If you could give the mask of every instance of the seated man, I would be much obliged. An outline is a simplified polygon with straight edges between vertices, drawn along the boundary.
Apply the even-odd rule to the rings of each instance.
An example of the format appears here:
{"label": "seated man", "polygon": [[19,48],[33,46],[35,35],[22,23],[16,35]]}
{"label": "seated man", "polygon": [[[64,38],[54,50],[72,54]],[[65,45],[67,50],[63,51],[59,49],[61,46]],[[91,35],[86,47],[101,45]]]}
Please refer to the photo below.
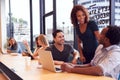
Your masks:
{"label": "seated man", "polygon": [[91,60],[90,64],[79,65],[75,65],[67,63],[64,63],[61,67],[63,71],[71,72],[76,73],[91,75],[97,75],[102,76],[102,75],[114,78],[117,80],[118,80],[118,78],[120,71],[120,47],[118,45],[120,42],[120,27],[114,26],[111,26],[104,28],[102,31],[100,36],[99,43],[103,45],[99,45],[97,49],[96,50],[94,58]]}
{"label": "seated man", "polygon": [[72,54],[73,56],[72,64],[73,62],[74,64],[77,63],[77,60],[79,56],[79,53],[75,50],[68,44],[64,44],[65,42],[64,34],[62,30],[57,30],[55,31],[54,31],[52,35],[53,35],[54,44],[50,46],[50,47],[54,61],[55,61],[55,64],[63,64],[64,62],[68,62],[69,60],[69,55]]}

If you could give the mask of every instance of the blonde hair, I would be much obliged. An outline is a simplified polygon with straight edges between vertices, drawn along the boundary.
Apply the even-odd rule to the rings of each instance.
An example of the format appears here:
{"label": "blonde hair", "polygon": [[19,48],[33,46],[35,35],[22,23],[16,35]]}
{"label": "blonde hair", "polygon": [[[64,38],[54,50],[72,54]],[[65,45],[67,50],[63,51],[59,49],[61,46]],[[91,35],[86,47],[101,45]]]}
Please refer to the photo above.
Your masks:
{"label": "blonde hair", "polygon": [[49,45],[49,44],[48,40],[44,34],[40,34],[38,37],[38,38],[41,42],[41,43],[45,45]]}

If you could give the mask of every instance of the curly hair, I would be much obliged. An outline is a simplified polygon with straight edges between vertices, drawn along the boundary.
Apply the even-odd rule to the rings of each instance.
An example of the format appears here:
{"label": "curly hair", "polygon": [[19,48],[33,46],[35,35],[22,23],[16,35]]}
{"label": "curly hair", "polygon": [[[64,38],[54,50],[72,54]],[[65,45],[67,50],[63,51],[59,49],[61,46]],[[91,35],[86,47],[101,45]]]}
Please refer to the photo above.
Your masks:
{"label": "curly hair", "polygon": [[109,38],[111,45],[118,44],[120,43],[120,27],[116,26],[108,26],[108,30],[105,36],[108,38]]}
{"label": "curly hair", "polygon": [[78,11],[82,11],[85,15],[86,17],[85,18],[85,22],[86,24],[89,20],[89,14],[86,8],[81,5],[76,5],[72,8],[71,15],[71,22],[75,28],[78,24],[78,22],[76,14]]}

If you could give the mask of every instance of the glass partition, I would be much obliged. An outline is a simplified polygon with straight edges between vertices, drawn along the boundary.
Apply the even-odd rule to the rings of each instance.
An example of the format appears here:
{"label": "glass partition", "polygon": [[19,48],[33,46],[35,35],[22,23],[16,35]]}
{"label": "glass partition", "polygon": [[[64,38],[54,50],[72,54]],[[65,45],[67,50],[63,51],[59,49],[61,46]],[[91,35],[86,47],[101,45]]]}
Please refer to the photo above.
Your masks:
{"label": "glass partition", "polygon": [[53,41],[52,35],[53,29],[53,15],[51,15],[45,18],[45,24],[46,22],[45,26],[46,24],[45,32],[48,39],[50,43]]}
{"label": "glass partition", "polygon": [[[6,25],[7,35],[6,34],[7,38],[14,37],[16,41],[20,43],[21,45],[24,39],[25,40],[30,41],[30,14],[29,16],[30,12],[29,0],[6,0],[6,18],[7,16],[6,23],[7,21]],[[24,48],[23,46],[22,44],[22,48]]]}
{"label": "glass partition", "polygon": [[116,25],[120,26],[120,0],[115,0],[115,25]]}
{"label": "glass partition", "polygon": [[[74,41],[74,32],[73,25],[71,23],[70,16],[73,5],[73,0],[57,0],[56,3],[56,11],[57,15],[56,13],[57,18],[56,22],[57,20],[57,29],[59,29],[63,30],[63,31],[65,35],[65,39],[66,43],[68,43],[72,45],[73,45]],[[65,5],[68,4],[67,6]]]}
{"label": "glass partition", "polygon": [[36,46],[35,42],[35,38],[40,34],[40,8],[39,10],[40,7],[39,0],[32,0],[32,16],[33,20],[32,18],[33,24],[33,48],[37,47]]}
{"label": "glass partition", "polygon": [[49,12],[53,11],[53,0],[45,0],[45,13],[49,13]]}

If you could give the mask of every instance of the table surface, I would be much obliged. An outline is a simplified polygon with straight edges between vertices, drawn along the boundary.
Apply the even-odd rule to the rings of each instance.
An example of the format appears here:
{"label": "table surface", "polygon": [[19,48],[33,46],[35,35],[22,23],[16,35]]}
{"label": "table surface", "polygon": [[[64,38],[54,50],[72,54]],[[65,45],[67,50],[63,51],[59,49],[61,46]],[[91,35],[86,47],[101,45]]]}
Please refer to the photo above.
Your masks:
{"label": "table surface", "polygon": [[[47,70],[42,69],[42,66],[41,68],[39,64],[38,66],[38,61],[36,60],[31,60],[29,65],[27,64],[26,63],[26,57],[24,57],[20,55],[16,56],[6,55],[0,55],[0,61],[5,64],[8,68],[13,69],[17,75],[19,75],[22,79],[27,80],[116,80],[108,77],[102,76],[93,76],[80,74],[70,73],[65,72],[57,73],[52,72]],[[4,77],[1,77],[1,73],[0,76],[0,78],[2,78]],[[4,80],[6,79],[2,79]]]}

